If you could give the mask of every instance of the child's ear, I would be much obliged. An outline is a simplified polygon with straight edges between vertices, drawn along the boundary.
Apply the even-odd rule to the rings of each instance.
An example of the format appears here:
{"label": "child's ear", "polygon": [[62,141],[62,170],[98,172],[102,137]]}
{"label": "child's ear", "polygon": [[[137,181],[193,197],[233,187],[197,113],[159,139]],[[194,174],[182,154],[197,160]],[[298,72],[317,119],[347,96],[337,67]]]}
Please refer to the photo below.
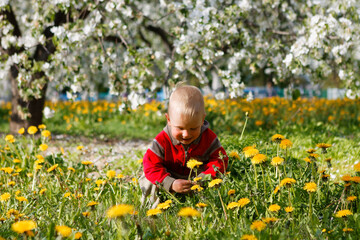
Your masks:
{"label": "child's ear", "polygon": [[170,126],[170,119],[168,113],[165,113],[165,116],[167,120],[167,122]]}

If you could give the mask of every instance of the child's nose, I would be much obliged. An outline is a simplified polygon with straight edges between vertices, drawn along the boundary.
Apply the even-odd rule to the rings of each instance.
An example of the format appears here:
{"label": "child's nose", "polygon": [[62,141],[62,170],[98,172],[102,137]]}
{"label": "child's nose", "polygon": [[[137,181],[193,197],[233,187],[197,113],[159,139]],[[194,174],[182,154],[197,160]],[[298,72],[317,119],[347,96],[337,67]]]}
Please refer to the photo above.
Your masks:
{"label": "child's nose", "polygon": [[189,132],[186,130],[185,129],[182,133],[183,138],[185,138],[189,137]]}

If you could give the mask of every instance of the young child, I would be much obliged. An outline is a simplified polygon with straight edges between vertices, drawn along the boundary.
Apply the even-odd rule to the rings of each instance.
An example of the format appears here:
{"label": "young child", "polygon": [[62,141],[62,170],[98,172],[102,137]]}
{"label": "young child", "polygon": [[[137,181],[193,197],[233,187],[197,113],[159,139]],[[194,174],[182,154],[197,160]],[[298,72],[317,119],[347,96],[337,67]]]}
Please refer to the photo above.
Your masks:
{"label": "young child", "polygon": [[[150,195],[150,200],[153,209],[159,203],[159,199],[156,194],[158,184],[169,192],[175,192],[185,194],[191,192],[192,181],[187,180],[191,170],[185,165],[189,159],[195,159],[204,163],[198,169],[199,177],[209,174],[215,179],[216,172],[212,166],[216,166],[217,170],[224,173],[228,164],[228,158],[215,133],[208,128],[209,124],[205,119],[205,110],[203,97],[199,89],[193,86],[181,85],[171,94],[169,101],[168,111],[165,115],[167,120],[167,125],[155,138],[143,158],[143,168],[144,172],[139,181],[140,186],[142,190],[142,204],[144,204],[147,196]],[[223,159],[218,155],[221,151]]]}

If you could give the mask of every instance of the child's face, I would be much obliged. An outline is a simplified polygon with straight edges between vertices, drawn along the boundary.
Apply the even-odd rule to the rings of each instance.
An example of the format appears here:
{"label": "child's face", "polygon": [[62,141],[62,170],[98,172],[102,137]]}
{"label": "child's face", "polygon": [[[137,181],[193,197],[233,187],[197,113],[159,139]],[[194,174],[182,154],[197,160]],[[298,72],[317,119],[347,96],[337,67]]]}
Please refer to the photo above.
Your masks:
{"label": "child's face", "polygon": [[171,133],[173,137],[181,143],[185,145],[187,145],[191,143],[200,136],[201,131],[201,127],[203,124],[205,117],[206,116],[195,116],[191,118],[182,115],[178,115],[174,113],[170,114],[166,114],[167,122],[168,124],[171,128]]}

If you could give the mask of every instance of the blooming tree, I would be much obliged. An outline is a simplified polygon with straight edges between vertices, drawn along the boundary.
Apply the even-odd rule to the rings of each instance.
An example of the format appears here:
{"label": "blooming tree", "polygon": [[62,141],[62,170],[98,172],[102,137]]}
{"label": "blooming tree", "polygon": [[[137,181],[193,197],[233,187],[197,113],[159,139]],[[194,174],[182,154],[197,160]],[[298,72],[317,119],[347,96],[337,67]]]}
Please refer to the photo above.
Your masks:
{"label": "blooming tree", "polygon": [[35,113],[43,109],[45,92],[49,84],[58,88],[69,87],[68,97],[73,97],[75,92],[96,91],[95,85],[106,82],[112,94],[127,94],[129,99],[139,103],[139,97],[153,92],[163,86],[170,86],[177,81],[196,79],[203,85],[208,85],[215,79],[219,79],[232,97],[240,96],[244,87],[242,78],[261,75],[275,83],[287,82],[299,75],[309,75],[314,82],[324,81],[331,76],[340,79],[343,87],[355,89],[359,87],[360,35],[360,2],[356,0],[309,0],[305,1],[285,0],[193,0],[174,1],[162,0],[157,1],[121,0],[26,0],[0,0],[0,52],[0,79],[11,79],[13,100],[12,104],[11,129],[14,131],[21,126],[41,123],[42,114]]}

